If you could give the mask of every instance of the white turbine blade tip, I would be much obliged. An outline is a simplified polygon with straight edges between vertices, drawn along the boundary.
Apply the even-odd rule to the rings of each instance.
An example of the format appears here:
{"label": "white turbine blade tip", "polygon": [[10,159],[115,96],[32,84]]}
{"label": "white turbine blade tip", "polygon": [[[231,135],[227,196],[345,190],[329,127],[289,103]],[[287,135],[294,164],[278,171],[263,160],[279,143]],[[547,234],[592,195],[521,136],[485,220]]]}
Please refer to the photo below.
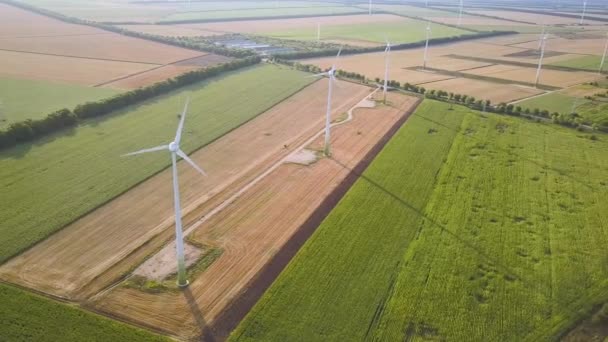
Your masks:
{"label": "white turbine blade tip", "polygon": [[204,170],[194,163],[194,161],[187,156],[182,150],[178,150],[176,153],[184,160],[189,164],[196,170],[202,174],[202,175],[207,176],[207,174]]}
{"label": "white turbine blade tip", "polygon": [[176,134],[174,141],[179,145],[180,142],[184,124],[186,114],[187,114],[190,99],[189,96],[186,100],[180,119]]}
{"label": "white turbine blade tip", "polygon": [[155,147],[152,148],[144,149],[129,153],[121,155],[121,157],[131,156],[141,154],[152,152],[159,151],[163,150],[168,149],[168,145],[163,145]]}
{"label": "white turbine blade tip", "polygon": [[310,78],[317,77],[325,76],[329,73],[326,72],[322,72],[324,73],[320,73],[312,75],[306,76],[306,78]]}

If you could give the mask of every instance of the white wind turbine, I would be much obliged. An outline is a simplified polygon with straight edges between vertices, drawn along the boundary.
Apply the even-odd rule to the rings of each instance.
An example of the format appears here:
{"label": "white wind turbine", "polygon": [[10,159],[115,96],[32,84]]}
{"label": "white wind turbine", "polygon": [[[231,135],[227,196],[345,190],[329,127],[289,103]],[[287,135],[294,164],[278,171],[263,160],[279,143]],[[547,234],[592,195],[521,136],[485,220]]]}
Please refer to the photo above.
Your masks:
{"label": "white wind turbine", "polygon": [[325,124],[325,131],[324,152],[325,156],[329,156],[331,153],[330,143],[331,125],[331,113],[332,93],[333,83],[336,79],[335,80],[336,67],[337,61],[341,53],[342,48],[340,48],[337,54],[333,64],[330,70],[326,72],[321,73],[310,76],[311,77],[327,76],[329,84],[328,85],[328,93],[326,113]]}
{"label": "white wind turbine", "polygon": [[390,55],[391,45],[387,38],[386,40],[385,57],[385,72],[384,76],[383,97],[383,102],[386,103],[386,96],[388,88],[389,67],[390,61]]}
{"label": "white wind turbine", "polygon": [[583,2],[583,8],[580,21],[580,25],[583,25],[585,16],[586,14],[587,1],[585,0]]}
{"label": "white wind turbine", "polygon": [[152,152],[167,150],[170,152],[172,163],[173,186],[175,218],[176,249],[178,272],[178,278],[177,282],[179,287],[184,287],[189,284],[186,275],[182,226],[180,200],[177,167],[177,155],[202,174],[206,176],[206,173],[189,158],[180,148],[181,137],[183,129],[184,121],[188,107],[189,99],[186,103],[182,113],[180,119],[176,134],[175,139],[167,145],[163,145],[151,148],[141,150],[123,155],[124,156],[129,156]]}
{"label": "white wind turbine", "polygon": [[427,22],[426,33],[426,40],[424,52],[423,63],[423,69],[426,69],[427,61],[427,54],[429,43],[430,36],[431,34],[431,29],[430,22],[431,21]]}
{"label": "white wind turbine", "polygon": [[549,38],[545,34],[542,38],[541,51],[537,70],[536,74],[535,83],[535,87],[537,87],[539,82],[542,66],[547,38]]}
{"label": "white wind turbine", "polygon": [[317,24],[317,41],[320,41],[321,33],[321,24],[319,21]]}
{"label": "white wind turbine", "polygon": [[463,7],[464,5],[463,0],[460,0],[459,12],[458,21],[458,26],[461,26],[462,20]]}
{"label": "white wind turbine", "polygon": [[[608,38],[607,39],[605,47],[601,61],[598,73],[601,74],[603,70],[603,68],[605,61],[608,50]],[[608,33],[607,32],[607,37],[608,37]]]}
{"label": "white wind turbine", "polygon": [[372,15],[372,7],[373,3],[372,5],[372,0],[369,0],[369,4],[368,7],[369,5],[368,9],[369,15]]}
{"label": "white wind turbine", "polygon": [[537,50],[540,50],[542,46],[543,40],[544,35],[545,37],[546,27],[544,23],[543,23],[542,27],[542,31],[540,36],[539,38],[539,42]]}

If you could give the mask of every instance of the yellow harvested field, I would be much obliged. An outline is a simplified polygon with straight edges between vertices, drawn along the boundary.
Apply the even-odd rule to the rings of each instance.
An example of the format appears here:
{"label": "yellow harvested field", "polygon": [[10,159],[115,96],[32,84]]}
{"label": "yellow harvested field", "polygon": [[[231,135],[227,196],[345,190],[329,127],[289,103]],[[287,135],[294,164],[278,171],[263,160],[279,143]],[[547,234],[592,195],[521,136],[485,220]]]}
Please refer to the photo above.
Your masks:
{"label": "yellow harvested field", "polygon": [[227,33],[234,32],[258,33],[265,32],[271,32],[284,30],[310,28],[316,32],[317,24],[326,25],[348,25],[359,24],[363,25],[371,23],[384,22],[402,22],[407,19],[399,16],[386,14],[378,14],[373,16],[363,15],[329,16],[306,18],[280,19],[254,20],[233,21],[225,22],[176,25],[182,27],[198,30]]}
{"label": "yellow harvested field", "polygon": [[[568,53],[581,54],[589,54],[602,55],[604,47],[606,42],[606,38],[584,39],[575,39],[555,38],[547,41],[546,50]],[[535,42],[530,42],[514,45],[515,47],[526,48],[534,48],[539,44]]]}
{"label": "yellow harvested field", "polygon": [[134,89],[151,85],[182,74],[194,70],[199,69],[199,67],[193,66],[185,66],[167,65],[132,76],[104,84],[102,87],[120,89]]}
{"label": "yellow harvested field", "polygon": [[[502,10],[498,11],[494,10],[473,10],[467,12],[478,14],[502,18],[510,20],[521,21],[533,24],[544,24],[548,25],[565,24],[578,24],[580,19],[576,18],[563,17],[551,15],[546,15],[535,13],[531,13],[515,11],[510,11]],[[590,24],[604,24],[601,22],[597,22],[590,20],[586,20],[585,23]],[[513,24],[519,24],[518,22]]]}
{"label": "yellow harvested field", "polygon": [[101,60],[42,55],[38,54],[12,52],[8,51],[0,51],[0,76],[37,80],[58,81],[91,86],[109,81],[115,79],[142,72],[155,67],[154,65],[147,64]]}
{"label": "yellow harvested field", "polygon": [[[328,212],[333,205],[325,203],[324,199],[331,196],[334,191],[344,191],[342,183],[379,141],[383,140],[396,124],[409,114],[417,102],[417,98],[391,93],[388,98],[390,105],[355,109],[352,120],[335,127],[332,131],[332,158],[323,158],[310,165],[282,164],[244,193],[229,206],[197,227],[190,237],[199,243],[220,245],[225,252],[197,277],[191,280],[188,290],[181,292],[148,293],[119,286],[101,296],[93,303],[97,309],[146,326],[154,327],[185,340],[199,340],[204,333],[202,321],[211,326],[215,325],[222,312],[245,291],[252,288],[259,290],[253,281],[266,266],[300,230],[315,228],[315,223],[308,223],[309,218],[324,215],[315,213]],[[322,145],[322,134],[306,147],[310,150],[318,150]]]}
{"label": "yellow harvested field", "polygon": [[[487,67],[465,71],[469,74],[487,76],[520,82],[535,83],[536,69],[532,68],[506,65],[494,65]],[[566,87],[582,83],[596,80],[599,76],[594,73],[579,71],[573,72],[554,70],[543,69],[540,78],[540,83],[543,84],[556,87]]]}
{"label": "yellow harvested field", "polygon": [[[98,290],[106,287],[114,282],[125,272],[134,266],[123,261],[135,253],[153,253],[157,248],[147,242],[162,234],[171,235],[174,228],[171,174],[171,170],[167,169],[66,227],[0,267],[0,278],[53,295],[74,299],[89,293],[86,287],[95,281],[94,287]],[[327,82],[321,81],[316,82],[264,113],[189,156],[200,165],[205,165],[209,176],[203,180],[198,172],[180,161],[179,166],[182,209],[184,216],[184,225],[199,219],[211,210],[210,203],[218,205],[272,164],[288,154],[298,143],[302,143],[322,128],[326,103]],[[344,82],[342,87],[335,87],[333,115],[337,117],[371,91],[369,87]],[[189,214],[196,209],[197,216],[189,218]],[[129,260],[136,265],[143,260]],[[118,264],[122,265],[115,271]]]}
{"label": "yellow harvested field", "polygon": [[501,84],[472,79],[460,78],[455,78],[448,80],[430,83],[423,85],[428,89],[442,90],[455,93],[477,97],[479,99],[490,100],[494,103],[509,102],[525,98],[543,93],[543,91],[535,88],[509,84]]}
{"label": "yellow harvested field", "polygon": [[111,34],[108,32],[88,26],[70,24],[20,9],[6,4],[0,3],[0,39],[9,38],[51,36],[63,36],[89,35]]}
{"label": "yellow harvested field", "polygon": [[124,61],[155,64],[166,64],[206,54],[201,52],[130,37],[87,26],[71,24],[6,5],[0,4],[0,46],[0,50],[8,50],[18,52],[28,52],[61,56],[78,57],[105,60]]}
{"label": "yellow harvested field", "polygon": [[212,36],[214,35],[223,34],[223,32],[215,32],[175,25],[160,25],[150,24],[148,25],[119,25],[118,27],[128,30],[142,33],[163,36],[176,37],[183,36],[187,37],[206,36]]}

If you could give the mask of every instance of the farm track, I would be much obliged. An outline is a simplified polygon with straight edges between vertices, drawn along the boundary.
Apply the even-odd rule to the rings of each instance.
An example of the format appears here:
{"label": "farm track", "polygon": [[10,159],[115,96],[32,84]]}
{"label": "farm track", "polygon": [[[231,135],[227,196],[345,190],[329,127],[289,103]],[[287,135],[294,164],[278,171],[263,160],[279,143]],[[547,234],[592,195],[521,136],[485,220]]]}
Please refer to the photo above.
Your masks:
{"label": "farm track", "polygon": [[[156,295],[122,287],[116,287],[91,303],[97,309],[158,330],[187,339],[210,334],[222,340],[240,320],[291,257],[356,178],[351,171],[369,163],[373,157],[415,105],[418,99],[392,93],[389,98],[394,102],[394,107],[365,108],[357,109],[353,120],[335,127],[332,141],[334,153],[332,159],[322,159],[310,166],[305,166],[282,163],[228,204],[214,216],[205,219],[201,226],[189,227],[185,231],[192,231],[190,238],[200,243],[213,242],[224,249],[222,256],[197,278],[192,280],[189,288],[182,293],[162,293]],[[317,136],[310,145],[308,140],[301,145],[317,151],[322,146],[322,136]]]}

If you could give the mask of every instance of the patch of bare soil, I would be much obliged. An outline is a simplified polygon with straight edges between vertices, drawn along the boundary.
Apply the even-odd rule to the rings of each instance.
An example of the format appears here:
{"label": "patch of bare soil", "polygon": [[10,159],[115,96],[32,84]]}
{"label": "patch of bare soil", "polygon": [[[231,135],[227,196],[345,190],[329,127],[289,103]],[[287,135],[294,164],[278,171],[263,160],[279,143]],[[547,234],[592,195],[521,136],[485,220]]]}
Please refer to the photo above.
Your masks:
{"label": "patch of bare soil", "polygon": [[[161,281],[165,279],[169,276],[175,273],[177,261],[175,250],[176,250],[175,242],[171,242],[168,246],[170,248],[164,248],[158,253],[154,255],[138,267],[133,273],[133,275],[145,277],[146,279],[151,280]],[[198,261],[203,254],[203,250],[185,242],[184,247],[186,267],[189,267]]]}

